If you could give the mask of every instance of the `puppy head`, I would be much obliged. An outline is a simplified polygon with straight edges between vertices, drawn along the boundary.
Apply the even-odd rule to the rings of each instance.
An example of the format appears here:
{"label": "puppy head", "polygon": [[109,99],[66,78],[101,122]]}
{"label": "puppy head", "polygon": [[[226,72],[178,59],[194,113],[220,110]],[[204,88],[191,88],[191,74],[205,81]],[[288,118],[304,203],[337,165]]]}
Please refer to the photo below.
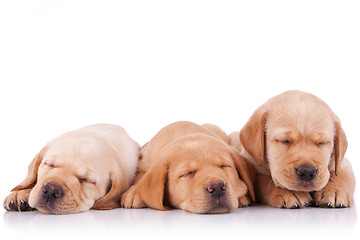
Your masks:
{"label": "puppy head", "polygon": [[289,91],[273,98],[257,109],[240,133],[241,142],[246,150],[256,161],[260,166],[264,161],[268,161],[270,169],[271,175],[276,185],[292,190],[299,191],[316,191],[322,189],[328,181],[330,176],[329,171],[335,169],[336,174],[339,171],[347,146],[346,136],[337,117],[331,110],[328,105],[313,95],[297,91]]}
{"label": "puppy head", "polygon": [[79,143],[84,141],[77,139],[58,139],[44,147],[35,157],[29,166],[28,174],[25,180],[11,191],[32,188],[29,198],[29,205],[44,213],[53,214],[66,214],[86,211],[93,207],[96,209],[109,209],[120,206],[119,202],[120,189],[124,189],[127,185],[125,178],[116,177],[121,174],[114,171],[109,171],[106,163],[102,163],[98,160],[102,158],[91,141],[87,144]]}
{"label": "puppy head", "polygon": [[239,197],[244,197],[249,192],[254,201],[254,193],[249,174],[243,161],[239,154],[233,149],[221,141],[203,134],[195,134],[193,135],[181,138],[168,145],[161,153],[157,162],[144,176],[140,181],[138,185],[138,190],[140,195],[146,204],[150,207],[163,210],[167,209],[167,206],[178,208],[195,213],[224,213],[239,207]]}

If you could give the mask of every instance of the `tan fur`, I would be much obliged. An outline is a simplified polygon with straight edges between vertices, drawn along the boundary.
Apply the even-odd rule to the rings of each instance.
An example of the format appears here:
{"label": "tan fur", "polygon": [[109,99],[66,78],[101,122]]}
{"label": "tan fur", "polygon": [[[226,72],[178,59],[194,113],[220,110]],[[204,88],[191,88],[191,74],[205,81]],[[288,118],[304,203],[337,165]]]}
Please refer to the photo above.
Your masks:
{"label": "tan fur", "polygon": [[[172,208],[178,208],[195,213],[223,213],[239,207],[248,205],[250,201],[248,194],[254,199],[251,175],[246,164],[238,152],[229,145],[230,139],[221,129],[213,125],[200,126],[190,122],[176,122],[164,128],[149,142],[141,149],[142,159],[139,163],[139,173],[135,184],[122,196],[122,205],[127,208],[134,208],[149,207],[161,210],[166,210]],[[226,195],[217,202],[206,191],[208,184],[217,181],[223,181],[226,186]]]}
{"label": "tan fur", "polygon": [[[332,111],[327,104],[315,96],[310,94],[298,91],[288,91],[271,99],[257,109],[240,132],[240,141],[238,149],[242,151],[242,155],[250,160],[256,168],[258,173],[256,187],[257,199],[262,202],[275,207],[303,207],[309,204],[313,200],[314,205],[333,207],[347,207],[352,204],[355,184],[355,178],[350,165],[344,156],[347,148],[347,142],[345,133],[338,118]],[[296,175],[296,169],[302,165],[310,165],[316,167],[316,178],[310,182],[300,181]]]}
{"label": "tan fur", "polygon": [[[124,129],[119,126],[104,124],[99,124],[86,127],[60,136],[49,143],[37,154],[29,166],[28,174],[24,181],[14,188],[9,196],[5,199],[4,204],[5,209],[10,210],[26,211],[35,208],[43,213],[56,214],[65,214],[85,211],[91,208],[98,209],[112,209],[120,206],[120,199],[123,192],[128,189],[133,180],[135,174],[139,153],[139,149],[138,144],[127,135]],[[45,202],[43,196],[44,186],[48,183],[52,183],[62,188],[64,193],[62,198],[53,203]]]}

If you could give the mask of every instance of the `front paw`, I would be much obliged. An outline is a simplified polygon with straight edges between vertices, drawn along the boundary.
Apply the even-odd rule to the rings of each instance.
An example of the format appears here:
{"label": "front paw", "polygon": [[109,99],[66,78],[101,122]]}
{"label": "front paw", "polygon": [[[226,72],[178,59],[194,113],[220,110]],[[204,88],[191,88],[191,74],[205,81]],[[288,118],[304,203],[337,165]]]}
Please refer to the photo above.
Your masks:
{"label": "front paw", "polygon": [[300,192],[292,191],[285,189],[275,187],[272,192],[271,191],[267,197],[267,201],[265,202],[269,205],[273,207],[280,208],[303,208],[309,205],[309,204],[312,200],[310,193],[306,192]]}
{"label": "front paw", "polygon": [[351,194],[345,190],[337,188],[337,187],[331,184],[329,184],[326,186],[321,190],[313,193],[314,205],[315,206],[322,207],[335,208],[344,208],[349,207],[353,204],[353,199],[352,194]]}
{"label": "front paw", "polygon": [[249,196],[247,195],[242,197],[241,197],[238,199],[239,203],[239,208],[244,207],[251,205],[251,201]]}
{"label": "front paw", "polygon": [[122,207],[127,208],[142,208],[146,207],[145,203],[143,201],[137,191],[135,186],[132,186],[122,195],[121,204]]}
{"label": "front paw", "polygon": [[28,203],[29,195],[31,191],[31,189],[24,189],[26,190],[15,191],[9,194],[5,199],[3,205],[6,210],[11,211],[17,211],[21,212],[26,211],[32,211],[37,209],[35,209],[30,207]]}

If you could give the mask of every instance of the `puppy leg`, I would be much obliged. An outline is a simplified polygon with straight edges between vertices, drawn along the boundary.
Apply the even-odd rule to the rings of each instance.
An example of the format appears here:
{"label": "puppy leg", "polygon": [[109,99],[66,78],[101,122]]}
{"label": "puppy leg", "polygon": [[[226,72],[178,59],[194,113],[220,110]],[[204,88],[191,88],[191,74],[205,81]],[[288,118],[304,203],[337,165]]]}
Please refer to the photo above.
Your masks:
{"label": "puppy leg", "polygon": [[246,196],[241,197],[238,199],[239,203],[239,208],[244,207],[251,205],[250,195],[249,197],[248,193]]}
{"label": "puppy leg", "polygon": [[321,190],[313,193],[314,205],[316,206],[333,208],[336,207],[350,207],[353,203],[353,195],[355,184],[355,179],[353,171],[350,169],[342,169],[336,177],[334,170],[330,172],[330,179],[326,186]]}
{"label": "puppy leg", "polygon": [[121,207],[128,208],[143,208],[147,207],[143,201],[138,193],[136,188],[137,184],[143,176],[144,174],[144,172],[139,172],[135,178],[133,185],[122,195],[121,202]]}
{"label": "puppy leg", "polygon": [[6,210],[11,211],[20,211],[18,212],[37,210],[35,209],[30,207],[28,203],[29,195],[32,189],[23,189],[25,190],[14,191],[9,194],[5,199],[3,205]]}
{"label": "puppy leg", "polygon": [[256,193],[256,197],[259,202],[266,204],[273,207],[280,208],[302,208],[308,206],[312,199],[310,193],[306,192],[299,192],[293,191],[275,186],[271,176],[267,176],[258,174],[257,176],[255,189]]}
{"label": "puppy leg", "polygon": [[147,207],[141,198],[137,191],[136,186],[136,185],[132,186],[122,195],[121,203],[121,206],[125,208],[143,208]]}

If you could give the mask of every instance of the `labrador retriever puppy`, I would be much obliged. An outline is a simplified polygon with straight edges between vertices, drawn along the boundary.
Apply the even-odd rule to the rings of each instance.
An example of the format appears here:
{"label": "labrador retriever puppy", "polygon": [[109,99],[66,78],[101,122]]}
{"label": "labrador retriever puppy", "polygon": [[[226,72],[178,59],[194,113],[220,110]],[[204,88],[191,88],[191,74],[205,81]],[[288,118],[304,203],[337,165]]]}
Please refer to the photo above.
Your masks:
{"label": "labrador retriever puppy", "polygon": [[228,212],[236,208],[249,205],[251,200],[255,198],[252,183],[255,179],[255,170],[243,160],[238,151],[229,145],[229,137],[218,127],[208,124],[202,126],[189,122],[177,122],[163,128],[153,139],[142,147],[140,151],[141,155],[138,168],[138,174],[134,184],[122,197],[122,206],[126,208],[136,208],[149,207],[160,210],[166,210],[172,208],[179,208],[194,213],[223,213]]}
{"label": "labrador retriever puppy", "polygon": [[86,211],[90,209],[112,209],[120,206],[121,194],[126,191],[132,182],[135,175],[139,154],[139,145],[129,137],[122,127],[108,124],[97,124],[66,133],[56,138],[50,142],[37,154],[28,167],[28,174],[24,181],[14,188],[9,196],[4,200],[4,209],[11,211],[27,211],[35,209],[48,214],[68,214]]}
{"label": "labrador retriever puppy", "polygon": [[344,157],[347,147],[347,139],[339,119],[325,102],[313,95],[298,91],[289,91],[272,98],[257,109],[239,133],[231,134],[231,144],[241,152],[243,156],[251,161],[256,168],[257,174],[255,189],[257,200],[273,207],[294,208],[301,208],[311,204],[326,207],[348,207],[352,205],[355,185],[355,178],[349,161]]}

